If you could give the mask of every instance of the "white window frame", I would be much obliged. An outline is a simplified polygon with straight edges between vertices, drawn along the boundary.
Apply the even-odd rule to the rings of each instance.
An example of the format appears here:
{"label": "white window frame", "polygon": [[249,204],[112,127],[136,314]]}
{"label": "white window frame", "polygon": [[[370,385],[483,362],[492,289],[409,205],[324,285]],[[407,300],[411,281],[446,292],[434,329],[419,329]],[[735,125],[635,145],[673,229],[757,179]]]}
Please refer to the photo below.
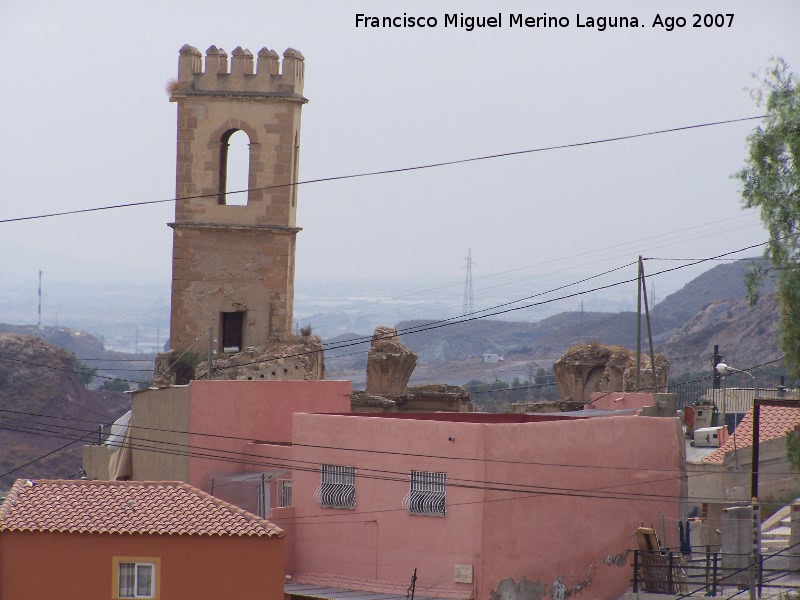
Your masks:
{"label": "white window frame", "polygon": [[[156,598],[157,584],[156,585],[157,571],[157,563],[155,562],[120,559],[117,563],[117,586],[115,598],[146,598],[151,599]],[[133,589],[131,593],[123,589],[123,568],[133,565]],[[140,569],[150,568],[150,579],[148,588],[146,592],[140,590]]]}
{"label": "white window frame", "polygon": [[447,474],[443,472],[413,471],[409,474],[410,490],[403,500],[403,506],[411,515],[441,517],[446,517],[446,485]]}
{"label": "white window frame", "polygon": [[323,464],[320,469],[321,482],[314,494],[315,501],[323,508],[345,509],[354,510],[356,506],[356,491],[355,487],[356,471],[355,466],[346,466]]}

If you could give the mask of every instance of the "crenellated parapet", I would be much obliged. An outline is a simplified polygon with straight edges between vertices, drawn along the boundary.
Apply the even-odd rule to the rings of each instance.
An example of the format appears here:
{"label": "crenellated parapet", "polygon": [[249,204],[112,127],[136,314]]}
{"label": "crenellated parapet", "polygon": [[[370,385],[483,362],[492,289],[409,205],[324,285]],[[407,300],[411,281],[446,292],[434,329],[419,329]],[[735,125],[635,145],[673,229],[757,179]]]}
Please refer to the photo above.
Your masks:
{"label": "crenellated parapet", "polygon": [[240,95],[249,97],[258,96],[295,96],[302,100],[304,77],[304,57],[299,51],[289,48],[283,54],[283,62],[274,50],[263,48],[255,56],[247,49],[237,46],[229,57],[226,51],[213,45],[206,50],[205,62],[200,51],[196,48],[187,44],[180,49],[177,85],[172,89],[172,96],[184,96],[208,94]]}

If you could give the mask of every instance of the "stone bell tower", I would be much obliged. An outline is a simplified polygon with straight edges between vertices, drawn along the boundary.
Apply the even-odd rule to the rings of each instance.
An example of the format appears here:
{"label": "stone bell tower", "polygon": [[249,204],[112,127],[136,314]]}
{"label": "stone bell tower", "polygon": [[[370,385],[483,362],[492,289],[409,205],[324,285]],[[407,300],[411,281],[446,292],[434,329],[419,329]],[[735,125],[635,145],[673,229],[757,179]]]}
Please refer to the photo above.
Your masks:
{"label": "stone bell tower", "polygon": [[[304,58],[297,50],[286,49],[282,62],[276,52],[263,47],[256,56],[239,46],[231,52],[230,70],[226,51],[211,45],[204,59],[197,49],[186,44],[180,49],[178,79],[170,87],[170,101],[178,104],[176,195],[175,222],[168,224],[173,230],[173,260],[170,338],[172,349],[182,352],[192,346],[193,352],[206,353],[209,347],[208,328],[212,329],[217,351],[266,346],[269,341],[291,335],[296,235],[296,206],[301,108],[307,101],[303,94]],[[227,191],[228,149],[230,137],[241,130],[249,140],[248,192],[234,195]]]}

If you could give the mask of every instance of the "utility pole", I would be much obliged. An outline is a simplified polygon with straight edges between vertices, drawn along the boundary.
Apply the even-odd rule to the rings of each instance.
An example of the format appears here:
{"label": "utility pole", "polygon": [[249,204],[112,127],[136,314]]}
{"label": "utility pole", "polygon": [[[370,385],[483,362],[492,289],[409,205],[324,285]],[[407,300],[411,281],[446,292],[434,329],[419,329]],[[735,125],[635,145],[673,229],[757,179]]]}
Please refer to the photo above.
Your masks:
{"label": "utility pole", "polygon": [[641,288],[643,292],[647,330],[648,336],[650,361],[651,363],[652,385],[652,392],[654,393],[658,392],[658,386],[656,378],[656,365],[654,355],[651,324],[650,323],[650,316],[648,304],[648,299],[643,266],[642,257],[639,257],[640,264],[641,284]]}
{"label": "utility pole", "polygon": [[800,400],[772,399],[755,398],[753,406],[753,430],[751,468],[751,497],[753,512],[753,541],[752,566],[750,578],[750,597],[755,598],[756,565],[760,563],[760,529],[761,525],[760,516],[760,508],[758,499],[759,467],[760,421],[760,410],[762,406],[785,407],[795,407],[800,409]]}
{"label": "utility pole", "polygon": [[208,366],[207,375],[207,379],[210,381],[212,377],[212,368],[213,346],[213,328],[209,326],[208,331],[209,344],[208,355],[208,360],[207,364]]}
{"label": "utility pole", "polygon": [[714,345],[712,360],[712,367],[713,377],[712,381],[713,389],[719,389],[721,382],[721,375],[717,369],[717,365],[722,362],[722,357],[719,353],[719,345]]}
{"label": "utility pole", "polygon": [[534,369],[534,362],[529,360],[528,365],[528,388],[526,396],[528,401],[532,402],[534,398],[534,386],[535,382]]}
{"label": "utility pole", "polygon": [[638,299],[637,302],[637,322],[636,333],[637,337],[636,346],[636,391],[638,392],[640,388],[641,368],[641,323],[642,301],[642,258],[640,254],[639,258],[637,278]]}
{"label": "utility pole", "polygon": [[471,258],[471,247],[468,251],[468,255],[466,258],[466,273],[464,293],[462,312],[463,315],[468,315],[475,312],[474,306],[473,287],[472,266],[474,263]]}

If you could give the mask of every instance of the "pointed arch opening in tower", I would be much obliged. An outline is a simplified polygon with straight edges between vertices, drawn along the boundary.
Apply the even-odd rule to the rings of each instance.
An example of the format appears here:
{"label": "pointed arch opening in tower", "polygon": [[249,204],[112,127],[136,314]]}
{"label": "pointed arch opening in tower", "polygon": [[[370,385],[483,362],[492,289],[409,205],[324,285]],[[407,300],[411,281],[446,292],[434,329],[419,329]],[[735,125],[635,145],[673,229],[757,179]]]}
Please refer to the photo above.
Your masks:
{"label": "pointed arch opening in tower", "polygon": [[220,169],[219,204],[236,205],[245,206],[248,202],[249,192],[244,190],[249,190],[250,160],[250,139],[245,131],[233,129],[228,131],[222,136],[220,147]]}

